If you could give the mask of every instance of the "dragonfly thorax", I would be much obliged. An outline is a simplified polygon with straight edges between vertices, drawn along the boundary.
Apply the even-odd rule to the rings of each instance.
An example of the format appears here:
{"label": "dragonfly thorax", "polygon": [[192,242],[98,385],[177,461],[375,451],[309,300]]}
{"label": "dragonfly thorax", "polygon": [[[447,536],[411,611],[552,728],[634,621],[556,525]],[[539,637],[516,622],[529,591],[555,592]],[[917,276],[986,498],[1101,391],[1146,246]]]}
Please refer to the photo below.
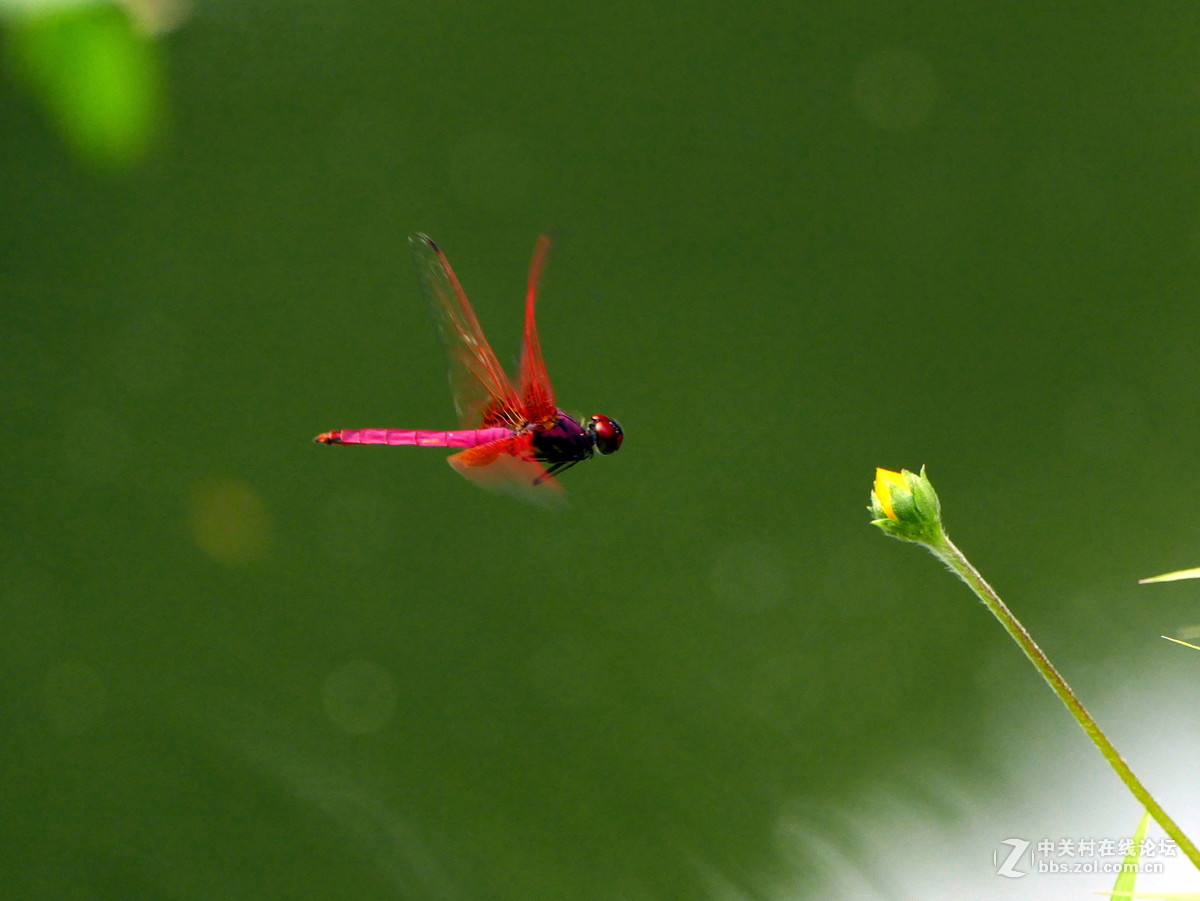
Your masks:
{"label": "dragonfly thorax", "polygon": [[594,454],[594,445],[590,432],[581,425],[579,421],[558,409],[554,424],[533,429],[532,440],[535,458],[550,467],[564,467],[589,458]]}

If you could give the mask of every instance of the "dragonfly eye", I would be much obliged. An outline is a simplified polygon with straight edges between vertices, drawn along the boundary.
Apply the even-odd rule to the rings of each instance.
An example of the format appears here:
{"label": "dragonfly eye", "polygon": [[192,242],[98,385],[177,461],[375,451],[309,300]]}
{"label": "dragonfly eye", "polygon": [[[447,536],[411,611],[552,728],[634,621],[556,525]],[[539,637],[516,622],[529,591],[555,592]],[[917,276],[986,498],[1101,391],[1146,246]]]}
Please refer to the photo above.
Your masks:
{"label": "dragonfly eye", "polygon": [[617,422],[606,416],[598,414],[592,416],[587,428],[592,438],[593,444],[597,452],[602,455],[612,454],[620,448],[623,438],[623,431]]}

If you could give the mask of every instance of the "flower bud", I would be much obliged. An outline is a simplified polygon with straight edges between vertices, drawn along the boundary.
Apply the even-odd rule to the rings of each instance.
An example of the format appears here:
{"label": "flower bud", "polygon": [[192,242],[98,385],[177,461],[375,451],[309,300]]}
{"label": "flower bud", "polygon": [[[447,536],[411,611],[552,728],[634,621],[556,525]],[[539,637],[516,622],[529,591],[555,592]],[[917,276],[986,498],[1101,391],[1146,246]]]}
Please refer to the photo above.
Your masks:
{"label": "flower bud", "polygon": [[873,524],[892,537],[933,546],[940,546],[944,540],[940,516],[940,503],[923,467],[919,475],[905,469],[898,472],[877,468],[870,509],[873,515]]}

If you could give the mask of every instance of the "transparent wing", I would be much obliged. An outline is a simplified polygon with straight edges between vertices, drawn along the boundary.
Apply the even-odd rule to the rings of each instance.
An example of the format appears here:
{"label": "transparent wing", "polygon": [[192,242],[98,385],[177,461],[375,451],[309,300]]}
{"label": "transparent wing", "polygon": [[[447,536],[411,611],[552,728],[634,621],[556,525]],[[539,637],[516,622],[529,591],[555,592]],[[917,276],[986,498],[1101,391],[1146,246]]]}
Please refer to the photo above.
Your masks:
{"label": "transparent wing", "polygon": [[542,465],[531,457],[532,439],[526,434],[481,445],[450,456],[448,461],[461,475],[488,490],[547,507],[566,505],[566,494],[559,481],[548,473]]}
{"label": "transparent wing", "polygon": [[543,358],[535,322],[535,304],[539,283],[551,242],[549,236],[541,235],[537,241],[531,263],[527,286],[524,337],[520,368],[520,394],[526,414],[531,422],[544,422],[555,419],[557,411],[554,393]]}
{"label": "transparent wing", "polygon": [[462,288],[445,255],[430,238],[416,233],[410,240],[421,284],[438,316],[440,331],[450,359],[450,380],[460,425],[464,427],[497,426],[520,428],[528,419],[522,401],[492,351]]}

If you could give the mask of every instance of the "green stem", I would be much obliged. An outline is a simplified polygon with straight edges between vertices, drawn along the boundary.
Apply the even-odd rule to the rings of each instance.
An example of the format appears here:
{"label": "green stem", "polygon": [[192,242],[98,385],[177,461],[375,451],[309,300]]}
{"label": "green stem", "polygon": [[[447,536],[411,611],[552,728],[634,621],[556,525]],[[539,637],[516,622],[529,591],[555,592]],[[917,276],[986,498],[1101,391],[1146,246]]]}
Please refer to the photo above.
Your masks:
{"label": "green stem", "polygon": [[939,542],[926,545],[965,581],[1000,622],[1026,655],[1132,793],[1195,866],[1200,870],[1200,851],[1167,814],[1138,779],[1058,671],[998,595],[955,545],[942,533]]}

